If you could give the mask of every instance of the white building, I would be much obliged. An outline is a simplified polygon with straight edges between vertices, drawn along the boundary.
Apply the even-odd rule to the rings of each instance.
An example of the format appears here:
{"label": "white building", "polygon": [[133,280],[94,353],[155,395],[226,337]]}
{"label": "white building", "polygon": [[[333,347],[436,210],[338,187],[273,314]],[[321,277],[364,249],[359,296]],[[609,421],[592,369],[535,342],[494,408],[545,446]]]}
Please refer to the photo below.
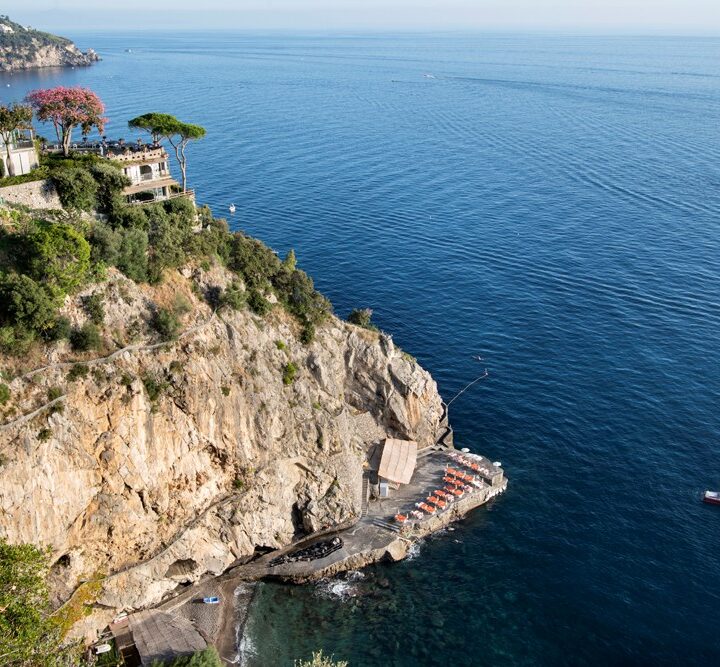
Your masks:
{"label": "white building", "polygon": [[24,175],[28,173],[33,169],[39,166],[39,159],[34,141],[33,130],[29,129],[18,130],[14,132],[11,138],[10,149],[10,164],[8,164],[8,152],[4,140],[0,137],[0,176],[4,177],[11,175]]}
{"label": "white building", "polygon": [[[124,174],[131,180],[131,185],[125,189],[124,193],[129,201],[139,203],[151,201],[161,201],[169,198],[179,190],[179,185],[172,177],[168,162],[168,156],[165,150],[161,147],[146,146],[141,148],[129,148],[122,152],[108,152],[107,157],[121,164]],[[192,196],[192,192],[187,194]]]}

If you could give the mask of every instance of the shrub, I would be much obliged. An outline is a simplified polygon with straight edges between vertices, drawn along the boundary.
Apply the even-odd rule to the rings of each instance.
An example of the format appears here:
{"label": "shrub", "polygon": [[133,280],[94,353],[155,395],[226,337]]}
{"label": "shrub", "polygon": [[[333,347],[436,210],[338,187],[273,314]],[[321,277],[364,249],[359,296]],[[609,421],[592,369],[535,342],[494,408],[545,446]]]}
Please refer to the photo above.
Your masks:
{"label": "shrub", "polygon": [[147,374],[142,377],[143,385],[151,402],[155,403],[169,386],[167,382],[161,380],[151,375]]}
{"label": "shrub", "polygon": [[168,341],[176,338],[179,332],[180,326],[180,322],[177,316],[173,311],[164,308],[160,308],[155,313],[152,320],[152,326],[160,336],[162,340]]}
{"label": "shrub", "polygon": [[11,326],[20,326],[34,333],[42,333],[52,328],[56,321],[56,304],[52,296],[43,285],[24,274],[11,273],[0,277],[0,318]]}
{"label": "shrub", "polygon": [[58,222],[40,221],[35,223],[25,239],[26,262],[29,275],[36,280],[59,290],[62,296],[75,290],[85,282],[90,268],[90,245],[81,233],[72,225]]}
{"label": "shrub", "polygon": [[21,326],[17,325],[14,327],[8,326],[0,327],[0,349],[8,354],[17,355],[23,354],[28,351],[34,340],[34,334]]}
{"label": "shrub", "polygon": [[62,642],[61,630],[50,616],[49,596],[46,578],[49,567],[49,552],[29,544],[9,544],[4,538],[0,538],[0,642],[0,654],[4,657],[3,664],[15,666],[28,665],[43,667],[78,664],[67,656],[68,650],[61,648]]}
{"label": "shrub", "polygon": [[377,330],[377,328],[371,321],[373,313],[372,309],[366,308],[364,309],[354,309],[348,317],[348,322],[367,329],[373,330]]}
{"label": "shrub", "polygon": [[67,209],[90,211],[97,205],[96,197],[98,190],[98,186],[94,178],[86,169],[79,167],[56,167],[51,170],[51,179],[56,189],[63,207]]}
{"label": "shrub", "polygon": [[296,377],[298,370],[297,366],[293,362],[288,362],[283,368],[283,384],[287,386],[292,384]]}
{"label": "shrub", "polygon": [[108,161],[93,163],[90,168],[90,173],[95,182],[97,187],[95,196],[97,208],[102,212],[110,214],[122,206],[122,200],[120,194],[125,187],[129,186],[131,182],[122,172],[120,166]]}
{"label": "shrub", "polygon": [[82,303],[83,307],[93,323],[97,325],[101,325],[105,319],[104,298],[103,294],[97,292],[83,298]]}
{"label": "shrub", "polygon": [[241,233],[236,233],[231,243],[229,258],[229,267],[239,273],[248,287],[262,288],[271,282],[281,268],[281,262],[273,251],[258,240],[247,236]]}
{"label": "shrub", "polygon": [[220,305],[229,307],[235,310],[240,310],[246,305],[246,293],[237,282],[234,282],[229,285],[223,291],[220,297]]}
{"label": "shrub", "polygon": [[0,383],[0,405],[5,405],[9,400],[11,396],[10,388],[4,383]]}
{"label": "shrub", "polygon": [[48,389],[48,401],[52,401],[60,398],[63,394],[62,388],[57,386],[53,386]]}
{"label": "shrub", "polygon": [[228,396],[229,396],[231,391],[229,386],[222,386],[221,389],[223,395],[227,397]]}
{"label": "shrub", "polygon": [[52,435],[52,431],[48,428],[43,428],[38,432],[37,437],[40,442],[44,442],[48,440],[49,440]]}
{"label": "shrub", "polygon": [[122,233],[113,229],[108,225],[102,222],[96,221],[90,231],[88,238],[91,248],[91,261],[94,266],[101,263],[107,266],[115,266],[118,262],[122,237]]}
{"label": "shrub", "polygon": [[87,377],[89,373],[88,367],[84,364],[74,364],[71,368],[67,375],[67,380],[70,382],[83,378]]}
{"label": "shrub", "polygon": [[57,316],[52,326],[43,333],[44,339],[50,342],[67,339],[70,337],[72,330],[70,319],[64,316]]}
{"label": "shrub", "polygon": [[192,305],[188,299],[182,294],[176,294],[173,300],[173,304],[172,308],[174,313],[179,316],[186,314],[192,311]]}
{"label": "shrub", "polygon": [[311,660],[303,661],[295,661],[294,667],[348,667],[348,661],[335,661],[331,658],[325,656],[321,650],[320,652],[314,652]]}
{"label": "shrub", "polygon": [[116,266],[129,278],[137,282],[143,282],[147,280],[148,272],[148,261],[147,257],[148,243],[148,235],[144,230],[137,228],[132,228],[125,231],[122,235],[118,252]]}
{"label": "shrub", "polygon": [[70,339],[71,344],[74,350],[81,352],[91,350],[98,350],[102,345],[102,339],[99,330],[95,324],[91,323],[86,323],[80,329],[75,329],[71,332]]}
{"label": "shrub", "polygon": [[247,303],[251,310],[258,315],[263,316],[268,313],[271,308],[271,304],[263,295],[260,291],[252,287],[248,292],[247,297]]}
{"label": "shrub", "polygon": [[311,322],[304,322],[300,335],[300,340],[302,344],[308,345],[313,342],[316,333],[316,329],[315,325]]}
{"label": "shrub", "polygon": [[286,348],[286,346],[284,342],[280,340],[276,340],[278,341],[275,341],[276,348],[280,350],[285,350]]}

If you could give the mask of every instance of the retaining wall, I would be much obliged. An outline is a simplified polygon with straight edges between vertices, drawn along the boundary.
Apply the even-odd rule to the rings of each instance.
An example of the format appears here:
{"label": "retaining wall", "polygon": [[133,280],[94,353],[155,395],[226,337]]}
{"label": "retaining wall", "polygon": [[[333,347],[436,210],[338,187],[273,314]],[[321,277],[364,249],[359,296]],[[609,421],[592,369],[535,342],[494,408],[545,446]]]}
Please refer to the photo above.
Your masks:
{"label": "retaining wall", "polygon": [[0,188],[0,201],[27,206],[32,209],[61,209],[62,205],[54,187],[49,180],[40,180],[21,184]]}

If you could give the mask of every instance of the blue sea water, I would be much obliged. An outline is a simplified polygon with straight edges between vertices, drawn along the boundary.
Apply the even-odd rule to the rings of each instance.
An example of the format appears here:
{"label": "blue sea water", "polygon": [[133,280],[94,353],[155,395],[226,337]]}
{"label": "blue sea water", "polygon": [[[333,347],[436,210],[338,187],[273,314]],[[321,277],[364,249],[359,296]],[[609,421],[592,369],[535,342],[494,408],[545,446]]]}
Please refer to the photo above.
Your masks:
{"label": "blue sea water", "polygon": [[126,119],[149,110],[167,111],[208,127],[208,138],[190,149],[190,183],[220,216],[236,203],[231,222],[284,253],[291,247],[342,316],[355,306],[372,306],[377,323],[432,372],[447,399],[487,366],[490,376],[456,401],[450,409],[458,443],[503,462],[511,482],[507,493],[491,506],[478,511],[451,533],[426,541],[411,562],[371,568],[355,581],[300,588],[262,583],[248,620],[245,664],[286,666],[319,647],[356,667],[434,665],[695,665],[720,663],[716,610],[720,609],[720,509],[700,504],[701,490],[720,486],[720,39],[491,35],[363,35],[150,33],[73,35],[81,46],[97,48],[105,60],[92,68],[0,77],[2,100],[22,97],[27,89],[61,83],[93,87],[108,104],[109,135],[137,138],[124,128]]}

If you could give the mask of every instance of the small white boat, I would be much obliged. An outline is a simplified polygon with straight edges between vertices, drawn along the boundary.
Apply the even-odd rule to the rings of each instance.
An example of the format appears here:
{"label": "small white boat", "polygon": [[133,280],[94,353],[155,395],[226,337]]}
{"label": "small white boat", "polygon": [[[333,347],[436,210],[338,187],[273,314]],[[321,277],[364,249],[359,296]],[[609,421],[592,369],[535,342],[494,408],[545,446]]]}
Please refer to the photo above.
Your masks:
{"label": "small white boat", "polygon": [[714,491],[706,490],[703,497],[703,502],[710,504],[720,505],[720,492]]}
{"label": "small white boat", "polygon": [[231,214],[235,214],[236,210],[236,205],[235,207],[234,203],[229,206],[229,211]]}

